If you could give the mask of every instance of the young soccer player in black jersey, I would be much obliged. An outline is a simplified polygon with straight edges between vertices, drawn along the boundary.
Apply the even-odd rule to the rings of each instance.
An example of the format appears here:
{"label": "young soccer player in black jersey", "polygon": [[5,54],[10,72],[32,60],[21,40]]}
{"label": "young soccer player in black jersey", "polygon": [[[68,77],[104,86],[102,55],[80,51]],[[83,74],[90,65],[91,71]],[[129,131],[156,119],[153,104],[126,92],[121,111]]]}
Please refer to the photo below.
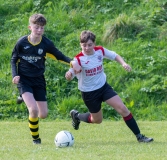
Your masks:
{"label": "young soccer player in black jersey", "polygon": [[40,139],[38,130],[39,126],[38,121],[38,117],[43,119],[47,117],[48,111],[47,101],[46,94],[46,84],[44,75],[45,69],[45,59],[47,55],[54,59],[65,62],[65,63],[70,64],[70,58],[66,56],[54,46],[53,42],[44,36],[43,37],[44,30],[45,24],[46,26],[46,21],[45,17],[41,14],[33,14],[29,19],[29,25],[28,27],[31,32],[30,35],[27,35],[20,38],[16,44],[13,50],[11,60],[12,76],[13,78],[12,83],[16,84],[23,99],[28,109],[29,113],[29,124],[30,132],[32,136],[34,144],[41,144],[41,139]]}

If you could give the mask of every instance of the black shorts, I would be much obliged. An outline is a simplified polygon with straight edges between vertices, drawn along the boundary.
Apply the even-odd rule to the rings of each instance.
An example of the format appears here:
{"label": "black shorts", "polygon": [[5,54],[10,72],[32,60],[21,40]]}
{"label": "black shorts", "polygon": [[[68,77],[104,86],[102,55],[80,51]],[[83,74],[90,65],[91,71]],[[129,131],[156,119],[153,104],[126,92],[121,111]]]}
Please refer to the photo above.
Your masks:
{"label": "black shorts", "polygon": [[85,104],[89,110],[90,113],[96,113],[100,111],[101,107],[101,103],[117,95],[117,94],[107,82],[101,87],[102,88],[93,91],[87,92],[81,92],[83,100]]}
{"label": "black shorts", "polygon": [[28,92],[32,93],[36,101],[44,101],[48,100],[46,98],[46,84],[45,80],[44,75],[36,77],[29,77],[22,75],[20,75],[20,80],[18,85],[17,86],[21,96],[24,92]]}

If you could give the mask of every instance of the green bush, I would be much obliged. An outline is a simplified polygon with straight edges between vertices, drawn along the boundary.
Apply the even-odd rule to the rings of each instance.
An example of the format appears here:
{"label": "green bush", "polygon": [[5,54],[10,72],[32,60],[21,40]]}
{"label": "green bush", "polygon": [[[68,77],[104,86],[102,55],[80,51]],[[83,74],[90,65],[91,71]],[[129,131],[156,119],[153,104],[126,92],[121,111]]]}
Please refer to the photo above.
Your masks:
{"label": "green bush", "polygon": [[[45,35],[52,39],[58,49],[71,58],[77,54],[80,50],[79,41],[79,35],[82,30],[91,30],[96,34],[97,38],[96,44],[101,45],[120,54],[132,68],[132,72],[128,73],[117,62],[106,60],[104,62],[104,68],[107,75],[107,80],[122,99],[125,104],[138,119],[159,120],[163,120],[167,119],[166,110],[165,112],[167,99],[166,94],[167,90],[166,65],[167,60],[166,55],[167,48],[166,41],[167,28],[166,17],[166,0],[155,1],[135,0],[114,0],[110,1],[104,0],[99,1],[95,0],[83,0],[82,3],[78,0],[77,1],[71,0],[37,0],[33,1],[17,0],[15,2],[8,0],[0,0],[1,3],[0,8],[0,45],[1,49],[0,70],[0,119],[25,119],[28,115],[27,109],[24,103],[20,105],[16,105],[16,99],[19,94],[16,86],[12,84],[10,61],[12,50],[17,40],[22,36],[29,33],[28,27],[28,19],[31,14],[39,12],[45,15],[47,19],[47,23]],[[47,85],[47,96],[49,108],[49,112],[48,119],[54,119],[69,118],[69,111],[74,108],[82,112],[86,112],[87,110],[81,98],[80,92],[78,91],[76,78],[72,81],[67,81],[63,75],[70,67],[47,58],[46,63],[46,71],[45,73]],[[110,107],[103,102],[102,107],[104,114],[104,118],[118,120],[122,118]]]}

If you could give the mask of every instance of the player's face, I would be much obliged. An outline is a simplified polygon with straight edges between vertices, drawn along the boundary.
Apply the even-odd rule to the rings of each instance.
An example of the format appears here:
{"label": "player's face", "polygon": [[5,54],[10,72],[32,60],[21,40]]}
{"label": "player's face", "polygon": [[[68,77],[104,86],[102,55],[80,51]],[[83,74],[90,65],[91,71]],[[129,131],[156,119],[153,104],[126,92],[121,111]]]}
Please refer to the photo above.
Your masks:
{"label": "player's face", "polygon": [[91,40],[89,40],[85,43],[80,43],[80,47],[81,45],[82,51],[85,53],[83,54],[92,55],[94,53],[94,49],[95,43]]}
{"label": "player's face", "polygon": [[33,37],[36,38],[41,37],[43,35],[44,31],[44,26],[42,26],[35,24],[31,24],[29,27],[29,28],[31,31],[31,35],[35,36]]}

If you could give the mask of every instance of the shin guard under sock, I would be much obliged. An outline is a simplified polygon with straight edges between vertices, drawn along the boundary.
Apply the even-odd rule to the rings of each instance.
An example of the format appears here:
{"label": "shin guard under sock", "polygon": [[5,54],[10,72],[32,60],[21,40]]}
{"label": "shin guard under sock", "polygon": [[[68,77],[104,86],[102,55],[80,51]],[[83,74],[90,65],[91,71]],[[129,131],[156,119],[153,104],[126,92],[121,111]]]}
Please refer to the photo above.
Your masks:
{"label": "shin guard under sock", "polygon": [[39,127],[38,118],[33,118],[29,117],[29,126],[31,135],[33,139],[38,139],[39,137],[39,132],[38,131]]}
{"label": "shin guard under sock", "polygon": [[92,123],[91,120],[91,115],[88,111],[87,113],[83,113],[81,114],[79,113],[77,117],[78,119],[87,123]]}
{"label": "shin guard under sock", "polygon": [[136,122],[131,113],[126,117],[123,117],[124,120],[126,124],[131,130],[135,135],[138,135],[140,132],[139,128]]}

